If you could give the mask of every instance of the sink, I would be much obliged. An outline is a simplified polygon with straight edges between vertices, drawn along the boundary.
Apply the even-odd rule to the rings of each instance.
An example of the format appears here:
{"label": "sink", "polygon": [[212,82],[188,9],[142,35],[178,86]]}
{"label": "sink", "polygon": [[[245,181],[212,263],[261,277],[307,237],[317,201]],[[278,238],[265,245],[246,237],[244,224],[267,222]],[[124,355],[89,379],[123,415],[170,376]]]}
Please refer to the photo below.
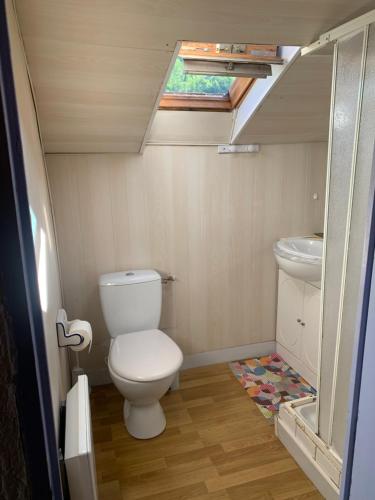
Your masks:
{"label": "sink", "polygon": [[280,268],[292,277],[306,281],[313,282],[321,282],[323,240],[318,238],[298,237],[286,238],[281,239],[275,243],[273,249],[276,260]]}

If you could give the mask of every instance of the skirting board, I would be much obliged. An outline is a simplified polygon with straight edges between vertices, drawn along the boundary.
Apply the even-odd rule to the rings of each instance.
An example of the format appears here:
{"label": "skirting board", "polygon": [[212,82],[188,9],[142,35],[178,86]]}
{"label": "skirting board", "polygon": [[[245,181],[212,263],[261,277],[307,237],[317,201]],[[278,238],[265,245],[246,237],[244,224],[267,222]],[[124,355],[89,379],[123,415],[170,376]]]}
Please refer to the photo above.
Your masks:
{"label": "skirting board", "polygon": [[84,370],[88,378],[89,384],[91,386],[98,386],[102,385],[111,384],[112,382],[107,368],[106,366],[97,370],[88,370],[86,371]]}
{"label": "skirting board", "polygon": [[185,355],[181,370],[219,363],[227,362],[265,355],[267,355],[275,352],[276,345],[275,341],[269,341],[260,343],[250,344],[222,349],[187,355]]}
{"label": "skirting board", "polygon": [[[275,352],[276,346],[275,340],[274,341],[250,344],[222,349],[187,355],[185,355],[181,370],[185,370],[191,368],[244,359],[252,357],[256,357],[270,354]],[[106,366],[96,370],[91,370],[84,372],[87,374],[90,386],[104,385],[111,383],[111,380]]]}
{"label": "skirting board", "polygon": [[300,360],[295,356],[287,349],[280,344],[281,343],[276,342],[276,352],[295,370],[310,384],[315,388],[317,388],[317,374],[311,370]]}
{"label": "skirting board", "polygon": [[287,449],[295,460],[320,492],[326,500],[339,500],[339,495],[337,489],[315,462],[302,450],[295,440],[294,436],[290,432],[282,423],[279,419],[276,419],[275,426],[276,435]]}

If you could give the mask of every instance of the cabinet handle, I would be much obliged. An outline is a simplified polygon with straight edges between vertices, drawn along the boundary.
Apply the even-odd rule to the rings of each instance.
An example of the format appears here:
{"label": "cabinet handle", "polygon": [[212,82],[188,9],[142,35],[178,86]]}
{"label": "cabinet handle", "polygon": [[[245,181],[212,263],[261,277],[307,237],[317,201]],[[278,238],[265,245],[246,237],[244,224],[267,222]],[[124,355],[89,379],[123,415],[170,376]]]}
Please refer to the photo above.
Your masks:
{"label": "cabinet handle", "polygon": [[299,318],[297,320],[298,323],[301,323],[302,320]]}
{"label": "cabinet handle", "polygon": [[303,322],[301,322],[301,326],[305,326],[305,323]]}

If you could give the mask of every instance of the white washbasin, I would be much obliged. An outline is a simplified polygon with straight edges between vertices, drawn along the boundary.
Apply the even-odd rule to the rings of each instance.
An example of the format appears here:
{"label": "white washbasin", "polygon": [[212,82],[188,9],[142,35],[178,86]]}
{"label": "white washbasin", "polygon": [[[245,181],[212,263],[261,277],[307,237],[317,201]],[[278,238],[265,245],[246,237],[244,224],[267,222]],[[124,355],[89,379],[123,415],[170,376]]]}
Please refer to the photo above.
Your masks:
{"label": "white washbasin", "polygon": [[305,281],[316,282],[320,282],[321,278],[322,264],[323,240],[318,238],[298,237],[286,238],[281,239],[275,243],[273,249],[276,260],[280,268],[291,276]]}

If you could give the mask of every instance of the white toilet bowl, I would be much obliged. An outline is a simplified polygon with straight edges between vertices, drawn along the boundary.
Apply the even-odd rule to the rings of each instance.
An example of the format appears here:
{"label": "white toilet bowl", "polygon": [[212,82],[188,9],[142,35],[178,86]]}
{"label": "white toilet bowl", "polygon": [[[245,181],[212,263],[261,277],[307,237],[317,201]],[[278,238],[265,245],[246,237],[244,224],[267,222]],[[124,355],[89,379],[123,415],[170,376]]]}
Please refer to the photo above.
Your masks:
{"label": "white toilet bowl", "polygon": [[156,436],[165,430],[166,423],[165,416],[159,402],[160,398],[165,394],[177,375],[183,359],[182,353],[178,346],[165,334],[159,330],[148,330],[118,336],[112,341],[108,361],[109,372],[114,384],[125,399],[124,404],[124,419],[127,430],[133,436],[139,439],[148,439]]}
{"label": "white toilet bowl", "polygon": [[174,374],[160,380],[149,382],[136,382],[119,377],[114,373],[109,363],[109,373],[114,384],[125,399],[123,412],[125,425],[129,433],[133,436],[139,439],[148,439],[156,436],[163,432],[166,425],[166,421],[164,413],[159,402],[160,398],[165,394],[171,385],[176,375]]}

